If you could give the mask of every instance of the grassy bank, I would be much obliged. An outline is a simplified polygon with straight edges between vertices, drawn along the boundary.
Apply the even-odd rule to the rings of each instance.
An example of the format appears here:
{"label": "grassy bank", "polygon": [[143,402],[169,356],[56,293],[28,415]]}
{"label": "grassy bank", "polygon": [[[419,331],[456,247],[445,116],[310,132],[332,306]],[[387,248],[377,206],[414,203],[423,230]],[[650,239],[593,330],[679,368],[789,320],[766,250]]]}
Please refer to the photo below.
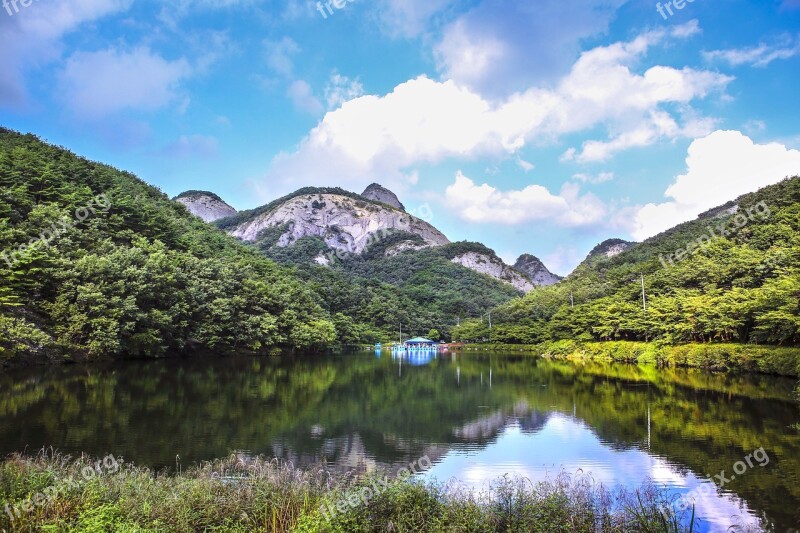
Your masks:
{"label": "grassy bank", "polygon": [[475,344],[465,346],[464,350],[526,352],[549,358],[633,363],[675,367],[690,367],[721,371],[737,370],[796,377],[800,376],[800,348],[733,344],[712,344],[662,345],[654,343],[615,341],[603,342],[581,343],[574,341],[560,341],[533,345]]}
{"label": "grassy bank", "polygon": [[[534,485],[527,481],[500,479],[488,493],[453,490],[438,485],[390,480],[373,497],[363,497],[364,488],[382,486],[376,474],[366,477],[336,474],[321,468],[299,470],[276,462],[232,457],[175,474],[159,474],[130,465],[86,477],[87,468],[96,469],[97,464],[87,458],[76,460],[53,453],[43,453],[35,457],[11,456],[0,465],[0,504],[6,507],[0,518],[0,527],[10,531],[129,532],[171,531],[262,532],[421,532],[561,531],[650,532],[689,531],[678,523],[692,518],[676,515],[665,495],[649,483],[634,491],[610,490],[593,483],[590,477],[571,477],[564,474],[551,481]],[[24,509],[12,522],[9,509]],[[326,517],[321,509],[344,508]],[[670,509],[667,517],[660,510]]]}

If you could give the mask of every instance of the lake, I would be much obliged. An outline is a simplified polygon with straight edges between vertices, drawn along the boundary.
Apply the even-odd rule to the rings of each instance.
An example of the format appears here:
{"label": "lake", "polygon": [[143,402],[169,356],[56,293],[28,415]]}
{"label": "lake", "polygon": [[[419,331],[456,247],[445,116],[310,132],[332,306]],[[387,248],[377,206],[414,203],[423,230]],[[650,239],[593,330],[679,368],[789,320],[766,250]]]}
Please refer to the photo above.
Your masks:
{"label": "lake", "polygon": [[694,370],[557,362],[510,354],[464,354],[402,359],[386,353],[291,358],[246,358],[140,361],[11,370],[0,375],[0,450],[3,454],[52,446],[67,454],[86,452],[101,457],[111,453],[142,466],[173,468],[238,453],[279,457],[300,466],[326,462],[334,469],[363,471],[377,467],[395,470],[427,455],[434,466],[419,476],[483,490],[502,475],[521,476],[535,481],[566,474],[586,473],[608,486],[639,487],[647,477],[676,494],[693,494],[702,531],[723,531],[733,523],[746,524],[762,519],[783,531],[800,527],[800,432],[790,426],[800,423],[800,406],[791,398],[795,380],[764,376],[708,373]]}

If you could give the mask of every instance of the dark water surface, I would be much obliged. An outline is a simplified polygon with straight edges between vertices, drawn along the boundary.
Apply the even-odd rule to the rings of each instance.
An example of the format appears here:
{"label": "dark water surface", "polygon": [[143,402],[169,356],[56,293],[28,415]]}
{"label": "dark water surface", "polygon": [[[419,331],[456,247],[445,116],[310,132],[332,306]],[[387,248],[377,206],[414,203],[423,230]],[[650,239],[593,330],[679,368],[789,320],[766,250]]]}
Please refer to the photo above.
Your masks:
{"label": "dark water surface", "polygon": [[[65,453],[115,454],[143,466],[174,467],[178,455],[182,466],[239,452],[281,457],[301,466],[325,461],[340,469],[398,468],[427,455],[435,465],[423,476],[483,489],[503,474],[523,476],[535,481],[566,473],[589,472],[594,479],[611,486],[637,487],[648,477],[678,494],[693,491],[703,531],[719,531],[734,523],[772,522],[778,532],[800,527],[800,431],[789,427],[800,422],[800,407],[792,398],[793,380],[761,376],[712,374],[690,370],[662,370],[624,365],[576,364],[497,354],[447,356],[403,362],[386,353],[289,359],[259,358],[151,361],[17,370],[0,374],[0,454],[52,446]],[[722,491],[713,486],[714,477],[724,471],[727,481]]]}

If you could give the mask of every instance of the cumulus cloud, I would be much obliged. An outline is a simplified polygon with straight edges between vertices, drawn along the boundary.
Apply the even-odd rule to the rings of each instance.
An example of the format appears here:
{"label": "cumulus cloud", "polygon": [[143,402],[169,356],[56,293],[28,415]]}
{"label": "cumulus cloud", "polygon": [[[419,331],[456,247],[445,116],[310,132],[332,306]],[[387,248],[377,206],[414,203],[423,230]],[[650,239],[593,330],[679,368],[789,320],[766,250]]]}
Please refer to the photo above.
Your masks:
{"label": "cumulus cloud", "polygon": [[[694,115],[689,107],[692,101],[724,88],[732,79],[715,72],[654,66],[639,74],[631,67],[649,48],[671,36],[666,30],[644,34],[630,42],[595,48],[584,53],[565,77],[553,88],[532,87],[501,101],[492,101],[453,80],[435,81],[424,76],[402,83],[386,96],[365,95],[351,100],[326,115],[301,143],[297,152],[277,156],[268,172],[268,180],[280,185],[317,183],[327,175],[336,180],[351,180],[356,186],[377,176],[389,185],[405,183],[403,170],[416,165],[439,162],[448,158],[465,160],[488,155],[506,157],[518,156],[519,150],[534,140],[548,141],[559,136],[607,126],[613,140],[585,144],[581,152],[573,150],[565,154],[581,161],[604,160],[624,149],[652,144],[660,140],[709,133],[712,122]],[[675,117],[663,107],[683,109]]]}
{"label": "cumulus cloud", "polygon": [[560,226],[571,227],[586,226],[599,222],[606,215],[606,208],[600,200],[590,193],[580,195],[580,188],[574,184],[565,184],[558,195],[554,195],[541,185],[531,185],[521,190],[502,191],[488,184],[476,185],[474,181],[459,172],[456,176],[454,183],[447,187],[445,197],[449,204],[459,206],[458,215],[466,221],[481,223],[491,222],[510,225],[534,221],[550,221]]}
{"label": "cumulus cloud", "polygon": [[800,151],[791,149],[779,143],[757,144],[740,132],[720,130],[693,142],[688,150],[686,174],[679,175],[664,195],[672,200],[659,204],[649,204],[639,209],[633,219],[632,235],[638,239],[648,238],[687,220],[691,220],[704,211],[722,204],[741,195],[778,182],[788,176],[800,175]]}
{"label": "cumulus cloud", "polygon": [[84,118],[100,118],[125,110],[151,111],[163,108],[180,100],[185,100],[180,91],[180,84],[192,74],[192,69],[185,59],[171,61],[164,59],[147,48],[143,47],[128,51],[113,49],[96,52],[77,52],[69,58],[59,76],[60,93],[66,105],[76,114]]}

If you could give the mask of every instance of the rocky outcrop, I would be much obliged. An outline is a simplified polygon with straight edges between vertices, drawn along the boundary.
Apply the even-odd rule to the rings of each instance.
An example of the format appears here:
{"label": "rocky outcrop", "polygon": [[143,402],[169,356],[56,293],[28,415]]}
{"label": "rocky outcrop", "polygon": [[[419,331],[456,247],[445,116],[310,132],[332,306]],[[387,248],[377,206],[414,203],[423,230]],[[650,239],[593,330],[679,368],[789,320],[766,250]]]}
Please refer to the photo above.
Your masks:
{"label": "rocky outcrop", "polygon": [[200,218],[206,222],[213,222],[236,214],[237,210],[232,207],[225,202],[216,194],[205,191],[187,191],[176,197],[174,200],[186,206],[190,213]]}
{"label": "rocky outcrop", "polygon": [[553,285],[562,280],[563,278],[550,272],[544,264],[537,258],[529,254],[524,254],[519,257],[514,265],[514,268],[527,276],[532,283],[541,287]]}
{"label": "rocky outcrop", "polygon": [[371,200],[387,204],[400,210],[405,212],[405,208],[396,195],[391,191],[376,183],[369,185],[361,195],[369,200]]}
{"label": "rocky outcrop", "polygon": [[401,231],[418,235],[427,245],[438,246],[450,243],[445,235],[426,222],[395,209],[343,195],[314,193],[295,196],[265,212],[228,230],[229,234],[247,241],[256,241],[263,230],[286,225],[287,229],[278,239],[277,245],[283,247],[291,245],[302,238],[312,236],[322,238],[331,249],[349,253],[360,254],[371,244],[395,231]]}
{"label": "rocky outcrop", "polygon": [[603,258],[607,259],[617,256],[636,244],[631,242],[625,241],[621,239],[609,239],[604,241],[595,247],[590,253],[587,259]]}
{"label": "rocky outcrop", "polygon": [[471,269],[475,271],[509,283],[518,290],[527,293],[534,289],[535,285],[519,272],[507,265],[499,258],[476,252],[468,252],[454,257],[451,261]]}
{"label": "rocky outcrop", "polygon": [[431,247],[431,244],[418,244],[412,241],[404,241],[391,246],[385,252],[385,256],[390,257],[396,256],[403,253],[411,251],[416,251]]}

